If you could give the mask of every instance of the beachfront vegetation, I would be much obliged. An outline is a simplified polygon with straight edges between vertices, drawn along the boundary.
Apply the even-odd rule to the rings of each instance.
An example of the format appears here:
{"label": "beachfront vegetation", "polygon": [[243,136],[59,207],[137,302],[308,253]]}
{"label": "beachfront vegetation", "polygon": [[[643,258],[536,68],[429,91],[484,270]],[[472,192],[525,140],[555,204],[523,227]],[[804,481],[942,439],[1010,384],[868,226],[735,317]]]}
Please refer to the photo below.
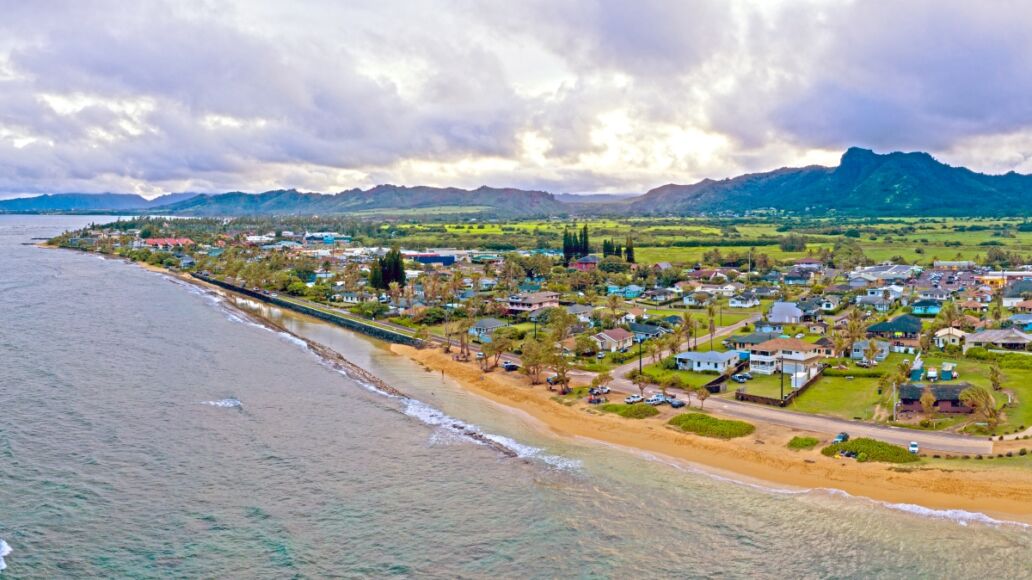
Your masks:
{"label": "beachfront vegetation", "polygon": [[643,404],[639,404],[607,403],[599,406],[598,408],[607,413],[613,413],[625,418],[632,419],[642,419],[655,416],[659,414],[659,410],[654,406]]}
{"label": "beachfront vegetation", "polygon": [[868,438],[858,438],[841,443],[835,443],[827,446],[821,450],[822,454],[829,457],[834,457],[842,451],[857,453],[856,460],[862,462],[909,463],[919,461],[919,457],[903,447]]}
{"label": "beachfront vegetation", "polygon": [[820,440],[814,437],[804,436],[794,436],[787,444],[787,448],[794,450],[807,450],[816,447],[820,442]]}
{"label": "beachfront vegetation", "polygon": [[702,436],[723,439],[731,439],[746,436],[754,432],[755,428],[752,424],[743,421],[718,419],[703,413],[685,413],[670,419],[669,424],[686,432]]}

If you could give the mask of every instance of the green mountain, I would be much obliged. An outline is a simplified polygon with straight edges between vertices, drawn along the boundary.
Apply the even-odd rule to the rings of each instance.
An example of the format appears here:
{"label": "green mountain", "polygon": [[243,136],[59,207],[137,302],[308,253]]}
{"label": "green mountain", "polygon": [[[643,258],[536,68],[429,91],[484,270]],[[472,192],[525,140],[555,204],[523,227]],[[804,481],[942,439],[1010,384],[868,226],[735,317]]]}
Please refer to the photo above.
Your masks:
{"label": "green mountain", "polygon": [[636,214],[686,214],[732,212],[736,213],[771,208],[800,213],[861,215],[926,215],[931,216],[1032,215],[1032,176],[1012,172],[1004,175],[989,175],[947,165],[922,152],[878,154],[866,149],[851,148],[846,151],[837,167],[810,166],[799,168],[784,168],[769,172],[750,174],[718,181],[707,179],[691,185],[670,184],[652,190],[627,204],[627,211]]}
{"label": "green mountain", "polygon": [[303,215],[366,212],[388,213],[392,210],[410,210],[415,209],[442,210],[465,213],[487,213],[501,217],[522,217],[551,215],[565,213],[566,209],[552,194],[544,192],[483,187],[473,190],[419,186],[407,187],[383,185],[366,190],[355,189],[334,194],[302,193],[295,190],[278,190],[255,194],[237,192],[198,196],[188,200],[155,209],[163,213],[193,216],[227,216],[284,214]]}
{"label": "green mountain", "polygon": [[198,195],[193,193],[181,193],[164,195],[152,200],[148,200],[136,194],[123,194],[107,193],[97,194],[75,193],[61,193],[11,199],[0,201],[0,213],[8,212],[17,213],[73,212],[102,211],[106,212],[147,210],[159,206],[180,202]]}

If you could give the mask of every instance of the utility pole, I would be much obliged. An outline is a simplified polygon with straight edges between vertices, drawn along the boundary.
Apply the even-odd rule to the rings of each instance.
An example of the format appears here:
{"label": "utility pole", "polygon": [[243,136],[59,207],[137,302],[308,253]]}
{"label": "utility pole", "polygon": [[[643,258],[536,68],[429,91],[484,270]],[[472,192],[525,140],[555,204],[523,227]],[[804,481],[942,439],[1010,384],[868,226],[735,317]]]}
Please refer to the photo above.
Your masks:
{"label": "utility pole", "polygon": [[642,357],[642,342],[644,342],[640,339],[638,340],[639,360],[639,375],[643,372]]}
{"label": "utility pole", "polygon": [[781,400],[783,404],[784,400],[784,375],[785,371],[784,366],[784,356],[782,351],[780,358],[781,362],[780,368],[781,366],[781,378],[780,382],[781,396]]}

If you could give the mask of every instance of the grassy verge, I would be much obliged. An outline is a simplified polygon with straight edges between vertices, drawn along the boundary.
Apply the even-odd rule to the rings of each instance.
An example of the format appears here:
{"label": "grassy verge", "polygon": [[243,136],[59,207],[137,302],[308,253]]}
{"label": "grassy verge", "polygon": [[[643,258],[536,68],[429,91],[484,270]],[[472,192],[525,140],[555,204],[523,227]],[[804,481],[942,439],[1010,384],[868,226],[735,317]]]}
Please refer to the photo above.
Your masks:
{"label": "grassy verge", "polygon": [[730,439],[745,436],[754,432],[755,427],[751,424],[742,421],[718,419],[702,413],[685,413],[672,418],[668,423],[684,431],[707,437]]}
{"label": "grassy verge", "polygon": [[821,453],[830,457],[834,457],[841,451],[851,451],[858,454],[857,460],[861,462],[867,461],[893,463],[907,463],[920,461],[918,456],[910,453],[905,448],[887,443],[867,438],[859,438],[842,443],[832,444],[822,449]]}
{"label": "grassy verge", "polygon": [[630,419],[641,419],[654,416],[659,414],[659,410],[653,406],[644,404],[637,404],[631,405],[619,403],[609,403],[598,406],[602,411],[616,414],[622,417]]}
{"label": "grassy verge", "polygon": [[787,447],[793,450],[807,450],[815,447],[820,443],[819,439],[812,437],[795,436],[788,442]]}

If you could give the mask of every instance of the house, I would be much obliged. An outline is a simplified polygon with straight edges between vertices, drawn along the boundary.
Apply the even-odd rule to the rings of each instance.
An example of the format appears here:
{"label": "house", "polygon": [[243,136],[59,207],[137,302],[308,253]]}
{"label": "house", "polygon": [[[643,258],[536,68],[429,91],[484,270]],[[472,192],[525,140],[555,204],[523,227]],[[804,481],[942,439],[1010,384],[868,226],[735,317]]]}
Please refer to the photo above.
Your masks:
{"label": "house", "polygon": [[806,285],[810,283],[813,278],[813,271],[806,271],[798,269],[794,269],[784,274],[783,279],[785,285]]}
{"label": "house", "polygon": [[1008,321],[1011,326],[1018,328],[1026,332],[1032,332],[1032,313],[1020,313],[1009,316]]}
{"label": "house", "polygon": [[867,310],[873,310],[879,312],[887,312],[892,309],[894,302],[880,295],[863,295],[856,298],[856,305],[860,308]]}
{"label": "house", "polygon": [[589,305],[574,304],[565,307],[567,313],[576,317],[579,322],[586,324],[591,323],[592,314],[594,313],[595,309],[594,307]]}
{"label": "house", "polygon": [[820,305],[821,310],[827,313],[831,313],[838,310],[842,301],[841,296],[835,295],[826,295],[821,298]]}
{"label": "house", "polygon": [[941,311],[941,302],[933,299],[921,299],[911,304],[911,313],[918,316],[935,316]]}
{"label": "house", "polygon": [[176,247],[186,247],[195,243],[189,238],[149,238],[142,241],[148,247],[161,250],[170,250]]}
{"label": "house", "polygon": [[194,258],[186,254],[180,254],[176,256],[179,261],[179,267],[185,269],[194,267],[197,264]]}
{"label": "house", "polygon": [[673,300],[677,297],[674,292],[665,288],[647,290],[642,296],[646,300],[658,303],[663,303]]}
{"label": "house", "polygon": [[734,335],[723,341],[724,345],[742,352],[749,352],[751,347],[768,341],[780,337],[780,333],[768,332],[755,332],[746,334]]}
{"label": "house", "polygon": [[[935,399],[933,406],[938,413],[970,413],[974,410],[961,402],[960,393],[972,385],[961,382],[947,385],[936,384],[929,387]],[[920,400],[926,386],[913,383],[902,385],[899,390],[899,411],[922,412],[923,410]]]}
{"label": "house", "polygon": [[811,334],[823,335],[827,333],[829,327],[827,323],[818,319],[807,324],[807,332]]}
{"label": "house", "polygon": [[776,338],[754,346],[750,348],[750,372],[769,375],[781,372],[790,379],[789,384],[792,388],[801,388],[820,373],[820,347],[810,343],[797,339]]}
{"label": "house", "polygon": [[597,268],[600,260],[595,256],[589,255],[580,258],[574,262],[573,261],[572,267],[577,270],[582,272],[591,271]]}
{"label": "house", "polygon": [[934,336],[934,344],[942,350],[947,346],[952,346],[963,347],[968,333],[953,327],[947,327],[937,331]]}
{"label": "house", "polygon": [[623,322],[629,324],[646,320],[648,319],[648,315],[645,309],[638,307],[634,307],[627,310],[622,319]]}
{"label": "house", "polygon": [[920,319],[910,314],[904,314],[891,320],[875,324],[868,327],[866,332],[871,336],[893,339],[916,339],[922,330],[922,323]]}
{"label": "house", "polygon": [[1032,300],[1023,300],[1016,303],[1012,306],[1013,311],[1024,313],[1032,313]]}
{"label": "house", "polygon": [[1032,335],[1013,328],[1003,329],[984,330],[967,336],[965,350],[975,347],[1003,349],[1004,350],[1027,350],[1029,344],[1032,344]]}
{"label": "house", "polygon": [[776,302],[772,304],[767,316],[767,320],[772,323],[789,324],[794,324],[798,323],[802,320],[804,313],[795,303],[787,302]]}
{"label": "house", "polygon": [[469,334],[482,343],[491,341],[491,335],[498,329],[509,325],[507,322],[494,318],[487,317],[476,320],[470,329]]}
{"label": "house", "polygon": [[508,310],[515,313],[528,312],[542,308],[559,307],[559,293],[555,292],[536,292],[534,293],[516,294],[509,297],[507,301]]}
{"label": "house", "polygon": [[629,300],[637,298],[644,292],[644,288],[637,285],[630,285],[623,287],[611,284],[607,286],[607,295],[617,295]]}
{"label": "house", "polygon": [[930,289],[926,289],[919,291],[918,296],[920,300],[934,300],[942,302],[950,298],[951,294],[949,291],[938,288],[932,288]]}
{"label": "house", "polygon": [[702,292],[696,292],[685,295],[682,300],[683,304],[688,307],[700,307],[705,306],[714,300],[713,295]]}
{"label": "house", "polygon": [[780,323],[774,323],[762,320],[755,323],[755,329],[757,332],[768,333],[782,334],[784,330],[784,325]]}
{"label": "house", "polygon": [[[858,340],[853,343],[851,347],[850,356],[853,360],[867,360],[867,350],[871,341],[867,340]],[[876,350],[874,356],[874,362],[882,362],[887,358],[890,352],[890,344],[886,341],[872,339],[875,345]]]}
{"label": "house", "polygon": [[773,299],[779,297],[781,293],[778,288],[770,286],[761,286],[752,289],[751,291],[753,295],[760,299]]}
{"label": "house", "polygon": [[670,262],[658,262],[652,265],[652,269],[655,271],[660,272],[664,271],[669,270],[674,267]]}
{"label": "house", "polygon": [[824,263],[818,258],[806,257],[795,260],[794,264],[796,268],[803,270],[820,271],[824,269]]}
{"label": "house", "polygon": [[958,271],[973,270],[976,266],[975,262],[971,261],[945,261],[937,260],[933,262],[933,268],[937,270]]}
{"label": "house", "polygon": [[613,352],[629,348],[633,345],[634,335],[621,327],[602,331],[596,334],[591,337],[598,346],[598,350]]}
{"label": "house", "polygon": [[659,326],[646,324],[632,323],[627,326],[634,335],[636,341],[641,342],[647,340],[656,338],[668,332],[667,330]]}
{"label": "house", "polygon": [[814,342],[814,345],[818,347],[819,354],[824,357],[834,357],[838,355],[835,349],[834,341],[825,335]]}
{"label": "house", "polygon": [[760,306],[760,301],[752,292],[748,292],[732,296],[729,300],[729,308],[751,308]]}
{"label": "house", "polygon": [[732,351],[724,352],[712,351],[702,352],[688,351],[677,354],[675,358],[678,369],[696,372],[712,372],[723,374],[737,365],[740,360],[739,353]]}

